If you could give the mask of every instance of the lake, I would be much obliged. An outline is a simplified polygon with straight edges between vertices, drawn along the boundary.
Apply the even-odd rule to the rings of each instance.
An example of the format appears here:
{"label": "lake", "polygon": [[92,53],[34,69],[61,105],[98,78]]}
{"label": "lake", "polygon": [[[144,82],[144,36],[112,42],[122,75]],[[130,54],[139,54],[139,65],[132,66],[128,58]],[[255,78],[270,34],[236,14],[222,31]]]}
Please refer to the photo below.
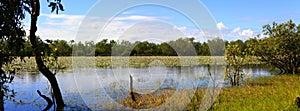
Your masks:
{"label": "lake", "polygon": [[[123,67],[109,68],[80,68],[73,72],[59,73],[56,75],[62,92],[64,100],[67,105],[65,110],[100,110],[109,109],[108,106],[114,109],[122,109],[115,101],[119,101],[128,95],[129,87],[129,75],[133,75],[134,87],[135,92],[142,94],[145,94],[154,92],[159,89],[168,88],[176,91],[180,89],[194,89],[197,87],[207,87],[209,80],[208,66],[201,65],[197,66],[173,67],[158,66],[139,68],[127,68]],[[35,110],[40,111],[47,105],[46,101],[39,96],[36,91],[39,90],[44,94],[48,96],[50,95],[50,85],[44,76],[39,73],[33,74],[26,73],[15,75],[14,83],[9,86],[16,92],[14,100],[6,100],[4,106],[6,110]],[[246,66],[242,69],[245,74],[245,78],[253,78],[261,76],[271,76],[274,72],[270,72],[268,67],[264,67],[261,65],[253,65],[251,66]],[[224,79],[224,67],[210,67],[210,73]],[[223,82],[222,87],[230,86]]]}

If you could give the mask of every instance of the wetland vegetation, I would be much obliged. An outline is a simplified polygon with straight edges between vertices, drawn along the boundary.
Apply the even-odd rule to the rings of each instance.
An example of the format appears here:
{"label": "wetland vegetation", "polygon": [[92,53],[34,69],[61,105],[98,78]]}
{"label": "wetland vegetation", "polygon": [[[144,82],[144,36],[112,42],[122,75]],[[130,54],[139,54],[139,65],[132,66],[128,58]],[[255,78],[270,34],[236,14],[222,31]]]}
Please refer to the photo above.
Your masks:
{"label": "wetland vegetation", "polygon": [[[281,23],[273,22],[262,27],[262,34],[246,40],[237,40],[227,41],[218,37],[205,41],[198,41],[192,37],[154,43],[147,41],[129,41],[123,40],[119,41],[104,39],[96,43],[92,41],[85,41],[43,40],[36,35],[38,22],[40,14],[40,0],[4,0],[0,2],[1,10],[0,41],[0,110],[108,110],[140,109],[167,110],[196,110],[200,109],[211,110],[299,110],[300,76],[299,77],[300,57],[300,25],[290,20]],[[47,0],[48,7],[57,14],[65,9],[60,0]],[[26,32],[23,26],[25,17],[30,17],[29,36],[26,37]]]}

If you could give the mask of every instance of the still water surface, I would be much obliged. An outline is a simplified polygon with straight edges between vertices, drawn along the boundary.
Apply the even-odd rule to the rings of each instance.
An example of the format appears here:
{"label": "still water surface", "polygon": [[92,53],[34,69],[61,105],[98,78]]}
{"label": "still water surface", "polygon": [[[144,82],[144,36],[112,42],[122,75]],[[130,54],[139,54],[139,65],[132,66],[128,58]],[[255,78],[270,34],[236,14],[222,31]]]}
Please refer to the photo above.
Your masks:
{"label": "still water surface", "polygon": [[[160,88],[183,89],[192,89],[198,87],[206,87],[208,83],[207,78],[209,75],[207,66],[191,66],[187,67],[158,67],[136,68],[83,68],[73,72],[66,72],[57,74],[58,81],[63,94],[64,100],[67,105],[65,110],[98,110],[105,109],[106,104],[122,99],[126,96],[128,96],[129,84],[129,75],[133,75],[134,89],[137,93],[145,94],[153,92]],[[48,104],[35,92],[39,90],[44,94],[50,96],[50,86],[45,77],[41,73],[33,74],[26,73],[17,75],[16,74],[14,81],[10,86],[16,93],[14,100],[16,101],[6,100],[4,106],[6,110],[29,110],[33,111],[35,110],[40,111]],[[243,71],[247,78],[253,78],[261,76],[271,76],[272,74],[268,68],[257,65],[258,66],[252,66],[244,67]],[[224,79],[224,67],[217,67],[215,68],[211,68],[211,74],[217,75],[220,78]],[[229,85],[224,83],[223,86],[227,86]]]}

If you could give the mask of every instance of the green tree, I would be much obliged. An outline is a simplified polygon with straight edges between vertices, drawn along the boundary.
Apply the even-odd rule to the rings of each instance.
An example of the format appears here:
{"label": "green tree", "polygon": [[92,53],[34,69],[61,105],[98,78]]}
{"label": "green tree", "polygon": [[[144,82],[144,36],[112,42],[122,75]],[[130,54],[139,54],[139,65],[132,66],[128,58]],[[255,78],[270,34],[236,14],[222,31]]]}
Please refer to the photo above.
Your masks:
{"label": "green tree", "polygon": [[24,12],[24,8],[29,8],[23,5],[24,0],[1,0],[0,3],[0,12],[1,16],[0,21],[0,110],[3,111],[4,109],[4,100],[9,99],[13,96],[13,92],[10,88],[9,90],[8,84],[12,82],[13,78],[12,74],[14,74],[15,70],[13,69],[4,69],[3,66],[13,61],[16,57],[13,55],[18,54],[19,54],[21,50],[24,46],[25,41],[23,37],[25,36],[25,31],[23,30],[23,26],[21,21],[25,18]]}
{"label": "green tree", "polygon": [[71,47],[68,43],[67,41],[63,40],[54,40],[53,43],[54,47],[57,51],[56,52],[58,56],[70,56],[72,52],[72,48]]}
{"label": "green tree", "polygon": [[231,85],[234,86],[238,86],[240,85],[242,80],[244,76],[244,74],[241,68],[245,61],[245,60],[249,55],[246,48],[243,49],[242,46],[240,46],[239,42],[233,42],[229,44],[228,44],[226,48],[226,53],[225,55],[226,59],[227,64],[228,62],[228,67],[227,65],[225,73],[226,74],[226,78],[228,78]]}
{"label": "green tree", "polygon": [[176,56],[177,55],[175,50],[167,43],[161,43],[160,46],[161,51],[161,55],[166,56]]}
{"label": "green tree", "polygon": [[207,43],[205,42],[203,43],[198,47],[197,46],[198,51],[197,49],[197,54],[203,56],[209,56],[210,54],[209,47]]}
{"label": "green tree", "polygon": [[78,43],[73,45],[73,51],[72,55],[75,56],[81,56],[85,55],[84,49],[85,51],[85,46],[80,40]]}
{"label": "green tree", "polygon": [[219,38],[214,38],[216,39],[208,40],[208,44],[209,50],[211,56],[224,56],[225,49],[224,45],[225,46],[224,42],[223,40]]}
{"label": "green tree", "polygon": [[112,40],[108,42],[108,41],[107,39],[103,39],[103,40],[97,43],[96,44],[95,55],[98,56],[109,56],[111,55],[112,47],[117,43],[113,40]]}
{"label": "green tree", "polygon": [[122,40],[121,42],[119,41],[115,42],[113,46],[112,44],[112,50],[111,55],[114,56],[130,56],[133,46],[133,45],[132,43],[128,41]]}
{"label": "green tree", "polygon": [[138,56],[153,56],[158,55],[159,51],[157,50],[159,50],[156,44],[155,43],[151,43],[147,41],[142,41],[144,42],[136,42],[132,52],[131,55]]}
{"label": "green tree", "polygon": [[296,25],[292,20],[289,20],[289,21],[279,24],[275,22],[274,21],[272,25],[264,25],[263,28],[264,35],[268,37],[264,38],[263,38],[252,44],[256,56],[260,57],[260,60],[267,63],[272,65],[277,68],[281,70],[281,73],[287,73],[294,74],[298,73],[298,69],[300,64],[300,25]]}
{"label": "green tree", "polygon": [[174,50],[175,51],[176,51],[175,55],[184,56],[192,56],[196,55],[195,47],[193,45],[193,40],[195,39],[191,38],[181,38],[177,39],[178,40],[168,42],[168,46],[169,44]]}
{"label": "green tree", "polygon": [[241,50],[245,50],[247,48],[247,44],[246,44],[241,40],[239,39],[235,41],[231,41],[230,44],[237,44]]}

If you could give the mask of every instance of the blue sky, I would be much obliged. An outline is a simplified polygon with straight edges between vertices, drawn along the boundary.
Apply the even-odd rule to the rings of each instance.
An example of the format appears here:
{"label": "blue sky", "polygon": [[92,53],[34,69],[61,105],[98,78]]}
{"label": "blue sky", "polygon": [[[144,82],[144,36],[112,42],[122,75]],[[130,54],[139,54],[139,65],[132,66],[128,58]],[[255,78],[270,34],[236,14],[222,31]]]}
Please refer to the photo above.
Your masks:
{"label": "blue sky", "polygon": [[[216,25],[222,33],[224,39],[229,40],[243,39],[244,40],[250,37],[253,37],[261,32],[263,25],[272,23],[273,21],[284,22],[291,19],[298,24],[300,23],[300,0],[294,0],[285,1],[275,0],[247,0],[249,1],[241,0],[221,0],[217,1],[211,0],[199,0],[208,10],[214,18],[216,22]],[[104,31],[104,38],[119,40],[118,37],[125,33],[129,29],[139,23],[153,21],[163,21],[172,25],[186,36],[190,37],[194,37],[199,41],[203,40],[200,35],[201,30],[197,29],[193,22],[183,15],[175,10],[159,6],[149,5],[143,5],[126,9],[114,18]],[[93,6],[100,2],[97,0],[63,0],[65,11],[59,13],[58,15],[50,13],[50,8],[48,8],[46,0],[41,0],[41,5],[42,7],[38,25],[39,26],[38,35],[40,35],[42,39],[62,39],[69,40],[76,39],[78,28]],[[160,38],[153,38],[156,39],[162,39],[162,41],[177,39],[168,37],[164,39]],[[109,0],[113,3],[110,7],[113,8],[114,4],[113,0]],[[28,23],[24,23],[28,28]],[[184,1],[188,3],[188,0]],[[127,39],[131,41],[131,38]]]}

